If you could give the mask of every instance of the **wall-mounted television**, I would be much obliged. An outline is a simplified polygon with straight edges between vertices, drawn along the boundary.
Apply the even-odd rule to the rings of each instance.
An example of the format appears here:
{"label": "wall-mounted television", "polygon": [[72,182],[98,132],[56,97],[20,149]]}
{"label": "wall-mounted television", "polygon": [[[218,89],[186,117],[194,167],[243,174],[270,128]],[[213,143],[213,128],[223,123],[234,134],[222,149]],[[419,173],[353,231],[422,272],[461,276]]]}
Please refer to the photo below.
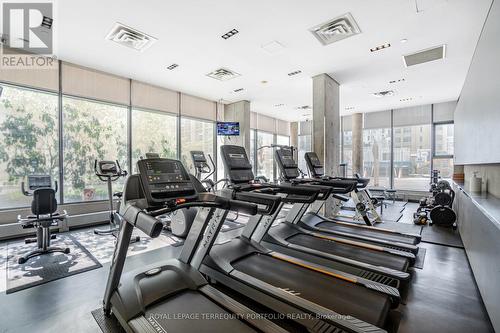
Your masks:
{"label": "wall-mounted television", "polygon": [[222,136],[239,136],[240,134],[240,129],[239,122],[217,122],[217,135]]}

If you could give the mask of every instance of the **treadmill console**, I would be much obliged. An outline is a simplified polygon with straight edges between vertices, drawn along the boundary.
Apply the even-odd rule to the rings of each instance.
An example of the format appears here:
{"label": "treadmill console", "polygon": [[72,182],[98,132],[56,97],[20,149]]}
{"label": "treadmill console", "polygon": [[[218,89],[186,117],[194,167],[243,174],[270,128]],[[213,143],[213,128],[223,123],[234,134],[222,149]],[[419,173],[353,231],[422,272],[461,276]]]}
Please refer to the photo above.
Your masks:
{"label": "treadmill console", "polygon": [[316,153],[314,152],[308,152],[304,155],[309,171],[310,171],[312,176],[315,177],[320,177],[324,176],[324,170],[323,166]]}
{"label": "treadmill console", "polygon": [[203,151],[192,151],[190,152],[192,159],[193,163],[195,168],[203,168],[207,166],[207,160]]}
{"label": "treadmill console", "polygon": [[137,164],[144,193],[149,205],[159,205],[172,200],[182,198],[188,198],[195,197],[197,194],[187,172],[181,162],[176,160],[161,158],[147,159],[139,160]]}
{"label": "treadmill console", "polygon": [[50,175],[30,175],[26,178],[28,178],[28,186],[29,190],[33,191],[40,188],[52,188],[51,177]]}
{"label": "treadmill console", "polygon": [[229,179],[234,183],[245,183],[254,180],[254,175],[252,171],[252,166],[250,163],[245,150],[244,147],[231,145],[222,145],[221,148],[221,155],[224,165],[226,173]]}
{"label": "treadmill console", "polygon": [[293,151],[291,147],[283,147],[280,149],[276,150],[275,154],[277,163],[281,173],[286,180],[294,179],[299,177],[298,165],[293,158]]}

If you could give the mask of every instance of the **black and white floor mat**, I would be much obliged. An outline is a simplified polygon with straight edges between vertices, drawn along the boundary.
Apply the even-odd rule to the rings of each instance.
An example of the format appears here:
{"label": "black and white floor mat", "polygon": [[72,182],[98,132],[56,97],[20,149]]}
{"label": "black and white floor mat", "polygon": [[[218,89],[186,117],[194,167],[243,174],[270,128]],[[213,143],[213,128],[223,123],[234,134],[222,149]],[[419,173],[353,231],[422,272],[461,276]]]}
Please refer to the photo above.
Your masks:
{"label": "black and white floor mat", "polygon": [[24,264],[18,264],[18,258],[23,255],[36,248],[36,244],[25,244],[24,241],[9,242],[6,247],[6,254],[1,257],[6,259],[6,293],[8,294],[52,281],[76,274],[102,267],[98,260],[75,238],[71,235],[63,235],[59,234],[56,239],[52,240],[51,245],[70,249],[70,254],[58,253],[51,253],[31,258]]}

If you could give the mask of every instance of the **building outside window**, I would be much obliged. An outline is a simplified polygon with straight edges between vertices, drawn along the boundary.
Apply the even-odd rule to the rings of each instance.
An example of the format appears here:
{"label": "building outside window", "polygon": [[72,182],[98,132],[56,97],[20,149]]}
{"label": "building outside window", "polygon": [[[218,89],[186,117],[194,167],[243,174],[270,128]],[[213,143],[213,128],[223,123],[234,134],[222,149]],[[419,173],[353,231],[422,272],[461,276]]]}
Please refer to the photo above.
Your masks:
{"label": "building outside window", "polygon": [[203,151],[210,166],[209,155],[214,159],[214,135],[215,131],[214,122],[210,121],[187,118],[181,118],[181,160],[189,172],[195,174],[190,151]]}
{"label": "building outside window", "polygon": [[263,146],[271,146],[274,142],[274,136],[272,133],[257,131],[256,141],[257,145],[257,171],[256,176],[264,176],[270,181],[274,181],[274,161],[273,148],[265,147]]}

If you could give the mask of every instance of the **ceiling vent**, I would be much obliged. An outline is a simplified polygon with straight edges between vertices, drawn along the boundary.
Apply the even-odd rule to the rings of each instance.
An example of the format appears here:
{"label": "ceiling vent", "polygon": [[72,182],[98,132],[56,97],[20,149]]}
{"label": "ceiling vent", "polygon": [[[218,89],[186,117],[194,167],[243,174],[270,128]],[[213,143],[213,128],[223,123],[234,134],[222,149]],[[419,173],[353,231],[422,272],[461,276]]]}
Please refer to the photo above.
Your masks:
{"label": "ceiling vent", "polygon": [[415,53],[403,56],[403,59],[406,67],[412,66],[420,64],[445,58],[445,45],[435,47],[417,52]]}
{"label": "ceiling vent", "polygon": [[106,37],[106,39],[128,47],[142,52],[148,48],[158,40],[151,36],[132,28],[117,22],[113,27],[110,32]]}
{"label": "ceiling vent", "polygon": [[310,29],[311,33],[324,45],[327,45],[349,37],[351,37],[361,32],[357,24],[354,19],[350,13],[346,13],[346,14],[314,27]]}
{"label": "ceiling vent", "polygon": [[291,72],[286,75],[290,76],[294,76],[299,74],[303,71],[299,70],[298,70]]}
{"label": "ceiling vent", "polygon": [[386,91],[382,91],[373,93],[374,96],[379,97],[383,97],[392,96],[396,93],[392,90],[388,90]]}
{"label": "ceiling vent", "polygon": [[220,81],[225,81],[241,76],[240,74],[228,69],[224,68],[220,68],[220,69],[215,70],[210,73],[206,74],[207,76]]}

